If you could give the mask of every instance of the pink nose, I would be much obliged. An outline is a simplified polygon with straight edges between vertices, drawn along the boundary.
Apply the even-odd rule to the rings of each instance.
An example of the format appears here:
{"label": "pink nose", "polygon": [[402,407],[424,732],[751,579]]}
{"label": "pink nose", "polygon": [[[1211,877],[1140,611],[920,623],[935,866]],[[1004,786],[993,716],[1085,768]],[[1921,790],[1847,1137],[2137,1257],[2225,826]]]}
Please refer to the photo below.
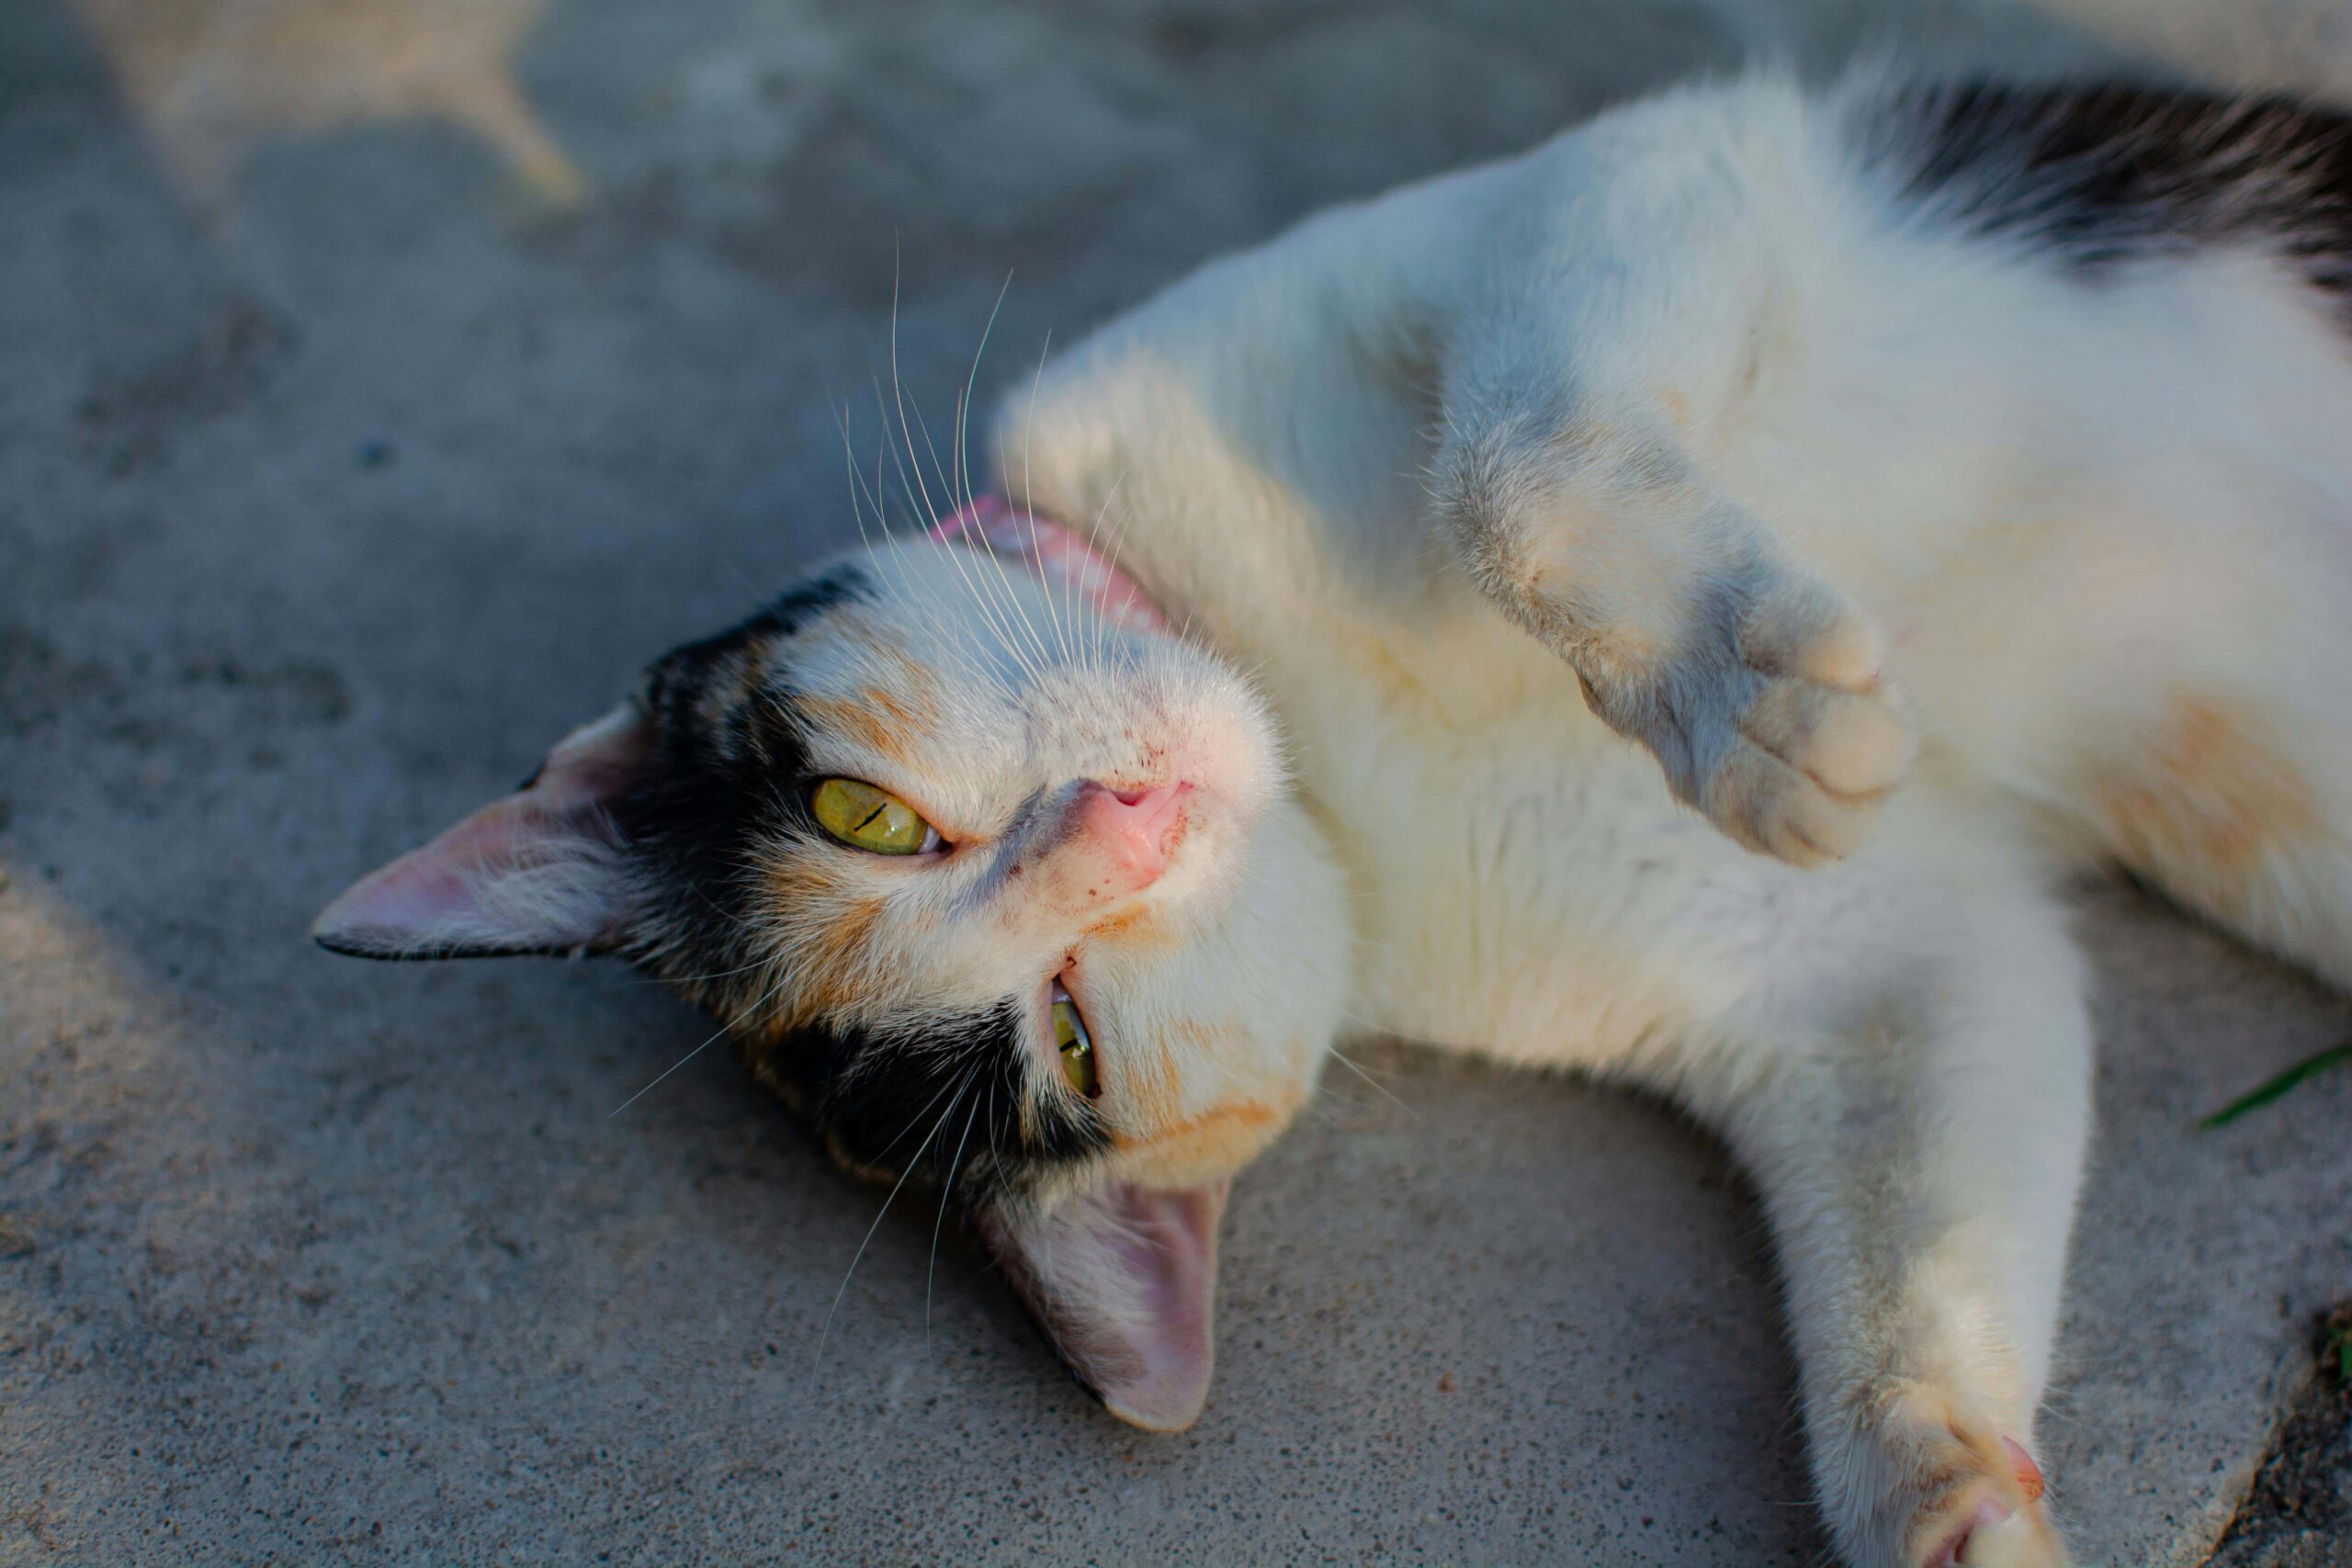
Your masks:
{"label": "pink nose", "polygon": [[1115,789],[1090,780],[1081,785],[1069,811],[1073,838],[1091,844],[1130,891],[1148,886],[1165,870],[1170,841],[1181,820],[1181,801],[1192,790],[1188,782],[1179,781],[1142,791]]}

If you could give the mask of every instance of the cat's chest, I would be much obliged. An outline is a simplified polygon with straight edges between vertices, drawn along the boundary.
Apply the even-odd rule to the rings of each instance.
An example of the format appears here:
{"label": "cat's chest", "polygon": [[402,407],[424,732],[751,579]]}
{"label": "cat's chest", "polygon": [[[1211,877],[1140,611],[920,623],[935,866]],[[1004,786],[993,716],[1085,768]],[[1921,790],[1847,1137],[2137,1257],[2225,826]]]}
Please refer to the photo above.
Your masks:
{"label": "cat's chest", "polygon": [[1360,1016],[1374,1028],[1532,1062],[1605,1062],[1662,1030],[1723,1010],[1749,983],[1757,963],[1755,911],[1770,874],[1670,801],[1655,764],[1608,732],[1585,708],[1569,671],[1482,606],[1470,605],[1386,626],[1360,602],[1345,607],[1293,605],[1278,635],[1239,637],[1229,651],[1258,671],[1292,752],[1299,792],[1347,870],[1360,963]]}

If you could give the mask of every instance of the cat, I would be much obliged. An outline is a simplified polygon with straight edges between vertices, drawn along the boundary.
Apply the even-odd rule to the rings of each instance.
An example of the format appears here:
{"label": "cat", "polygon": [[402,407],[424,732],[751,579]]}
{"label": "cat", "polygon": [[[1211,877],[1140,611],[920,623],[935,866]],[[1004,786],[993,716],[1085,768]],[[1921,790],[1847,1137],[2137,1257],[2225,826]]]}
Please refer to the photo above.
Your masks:
{"label": "cat", "polygon": [[614,712],[564,739],[528,784],[356,886],[319,918],[321,943],[375,958],[608,951],[709,1009],[842,1164],[963,1207],[1070,1369],[1122,1419],[1161,1431],[1193,1421],[1210,1388],[1217,1228],[1230,1181],[1296,1113],[1336,1042],[1374,1033],[1648,1087],[1718,1130],[1759,1189],[1782,1269],[1817,1501],[1838,1552],[1856,1564],[2057,1564],[2065,1552],[2033,1451],[2090,1111],[2086,977],[2057,887],[2080,867],[2117,863],[2265,950],[2352,986],[2352,121],[2294,103],[2119,85],[1938,84],[1859,71],[1817,90],[1764,73],[1623,106],[1526,154],[1318,215],[1257,250],[1212,263],[1054,360],[996,416],[993,497],[906,476],[936,521],[830,562],[738,626],[664,655]]}

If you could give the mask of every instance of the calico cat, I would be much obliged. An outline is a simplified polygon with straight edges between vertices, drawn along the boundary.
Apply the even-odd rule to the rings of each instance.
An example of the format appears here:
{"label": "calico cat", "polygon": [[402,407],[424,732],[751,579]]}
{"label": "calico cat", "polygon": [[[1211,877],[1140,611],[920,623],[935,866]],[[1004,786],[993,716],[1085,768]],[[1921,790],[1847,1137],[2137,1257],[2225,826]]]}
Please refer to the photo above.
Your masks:
{"label": "calico cat", "polygon": [[378,958],[594,951],[621,954],[710,1010],[845,1165],[941,1190],[969,1213],[1069,1365],[1122,1418],[1155,1430],[1190,1424],[1209,1390],[1216,1235],[1228,1181],[1294,1117],[1335,1040],[1372,1032],[1649,1086],[1718,1129],[1760,1188],[1783,1267],[1817,1496],[1839,1551],[1855,1563],[2058,1563],[2064,1557],[2032,1453],[2089,1113],[2085,975],[2052,884],[2079,866],[2117,863],[2263,948],[2352,985],[2352,122],[2295,104],[2125,86],[1922,85],[1860,73],[1820,92],[1762,75],[1624,107],[1528,154],[1318,216],[1258,251],[1214,263],[1056,361],[1003,408],[994,436],[1000,493],[833,562],[733,629],[665,655],[616,711],[561,741],[530,784],[357,885],[319,919],[322,944]]}

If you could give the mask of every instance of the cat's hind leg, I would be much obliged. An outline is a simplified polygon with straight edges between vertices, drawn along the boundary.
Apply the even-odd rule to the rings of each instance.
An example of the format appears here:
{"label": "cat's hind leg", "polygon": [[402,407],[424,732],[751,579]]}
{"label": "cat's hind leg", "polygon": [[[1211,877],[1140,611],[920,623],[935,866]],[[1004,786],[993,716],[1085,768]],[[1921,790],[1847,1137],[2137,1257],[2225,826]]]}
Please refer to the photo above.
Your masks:
{"label": "cat's hind leg", "polygon": [[1821,1506],[1845,1559],[1868,1568],[2065,1562],[2033,1456],[2035,1411],[2049,1371],[2070,1224],[2088,1122],[2089,1052],[2081,964],[2054,903],[2026,884],[1994,888],[1976,867],[1944,875],[1906,867],[1899,886],[1843,902],[1833,919],[1791,923],[1788,961],[1719,1055],[1686,1064],[1676,1083],[1685,1101],[1722,1129],[1761,1188],[1783,1269],[1814,1479]]}
{"label": "cat's hind leg", "polygon": [[2106,849],[2141,877],[2264,950],[2306,965],[2341,988],[2352,989],[2352,710],[2334,694],[2298,703],[2283,691],[2260,694],[2186,682],[2161,695],[2129,732],[2114,736],[2086,764],[2078,806]]}
{"label": "cat's hind leg", "polygon": [[2062,795],[2069,817],[2087,829],[2092,847],[2256,946],[2306,966],[2338,987],[2352,991],[2352,528],[2314,528],[2290,517],[2249,518],[2231,549],[2195,540],[2164,548],[2165,601],[2188,607],[2163,639],[2151,633],[2129,640],[2130,666],[2085,669]]}
{"label": "cat's hind leg", "polygon": [[2352,532],[2309,503],[2258,505],[2280,489],[2222,473],[2175,487],[2197,510],[2138,503],[2067,523],[2026,561],[1949,573],[1932,585],[1933,604],[1894,613],[1895,624],[1921,626],[1905,666],[1939,753],[1961,759],[2041,808],[2079,860],[2118,863],[2188,908],[2346,989],[2352,989]]}

